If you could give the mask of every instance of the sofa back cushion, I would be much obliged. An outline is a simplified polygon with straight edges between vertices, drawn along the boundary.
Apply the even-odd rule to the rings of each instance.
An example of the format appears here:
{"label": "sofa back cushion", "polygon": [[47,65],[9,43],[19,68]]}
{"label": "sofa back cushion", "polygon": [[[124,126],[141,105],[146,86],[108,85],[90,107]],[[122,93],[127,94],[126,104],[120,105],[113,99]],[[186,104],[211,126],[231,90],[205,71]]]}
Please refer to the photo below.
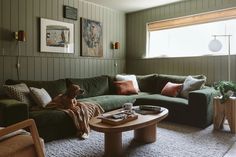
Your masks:
{"label": "sofa back cushion", "polygon": [[28,87],[43,88],[46,90],[51,97],[52,98],[53,98],[58,95],[65,92],[66,88],[65,80],[63,79],[52,81],[34,81],[18,80],[12,80],[8,79],[10,80],[6,80],[5,84],[9,85],[13,85],[21,83],[25,83]]}
{"label": "sofa back cushion", "polygon": [[143,92],[155,93],[157,86],[156,82],[157,80],[157,74],[151,74],[149,75],[138,75],[136,76],[138,83],[140,91]]}
{"label": "sofa back cushion", "polygon": [[99,77],[85,78],[69,78],[72,82],[73,83],[79,85],[83,90],[84,88],[85,92],[83,95],[77,96],[78,100],[80,98],[94,97],[95,96],[105,95],[109,94],[109,81],[107,76],[97,76]]}
{"label": "sofa back cushion", "polygon": [[[173,75],[159,74],[157,77],[157,79],[156,84],[157,82],[156,88],[157,86],[156,91],[156,93],[159,93],[157,94],[161,93],[161,92],[164,87],[168,82],[177,83],[183,83],[187,77],[188,76]],[[202,75],[194,75],[191,77],[198,79],[206,79],[206,76]]]}

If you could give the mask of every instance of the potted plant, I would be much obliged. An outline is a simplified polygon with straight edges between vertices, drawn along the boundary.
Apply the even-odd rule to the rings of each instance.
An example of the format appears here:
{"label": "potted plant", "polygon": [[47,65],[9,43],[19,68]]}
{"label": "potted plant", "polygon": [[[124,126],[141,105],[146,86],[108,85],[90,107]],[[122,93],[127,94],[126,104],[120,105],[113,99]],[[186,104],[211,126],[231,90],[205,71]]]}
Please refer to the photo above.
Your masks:
{"label": "potted plant", "polygon": [[235,93],[233,92],[236,92],[236,84],[230,81],[220,81],[216,83],[214,83],[214,88],[219,91],[221,96],[222,96],[221,101],[221,103],[223,103],[227,101],[230,97],[231,96]]}

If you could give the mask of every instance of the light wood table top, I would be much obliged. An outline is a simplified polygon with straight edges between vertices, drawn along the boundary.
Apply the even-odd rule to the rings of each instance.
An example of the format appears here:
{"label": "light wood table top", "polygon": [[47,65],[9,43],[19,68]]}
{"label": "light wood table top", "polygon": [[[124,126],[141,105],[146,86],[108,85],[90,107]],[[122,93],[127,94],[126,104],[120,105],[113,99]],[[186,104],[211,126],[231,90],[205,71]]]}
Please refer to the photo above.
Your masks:
{"label": "light wood table top", "polygon": [[[128,122],[127,123],[115,126],[104,123],[101,122],[101,119],[99,119],[96,117],[92,118],[89,123],[89,124],[91,128],[92,129],[99,132],[121,132],[138,129],[147,126],[158,123],[160,121],[164,119],[168,114],[168,110],[166,109],[164,109],[161,113],[157,114],[147,115],[143,115],[136,113],[134,113],[138,115],[138,119]],[[109,112],[106,113],[110,114],[114,114],[123,110],[124,109],[120,109]]]}

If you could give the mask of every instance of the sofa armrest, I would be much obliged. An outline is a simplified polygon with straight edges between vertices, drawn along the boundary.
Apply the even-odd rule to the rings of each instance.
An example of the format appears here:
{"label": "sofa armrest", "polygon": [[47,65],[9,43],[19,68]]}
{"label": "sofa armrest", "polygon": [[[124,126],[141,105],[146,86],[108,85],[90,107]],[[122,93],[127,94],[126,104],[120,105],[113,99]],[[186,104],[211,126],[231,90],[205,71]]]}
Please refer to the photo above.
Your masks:
{"label": "sofa armrest", "polygon": [[0,126],[7,126],[24,120],[28,119],[29,115],[29,109],[28,105],[22,102],[18,101],[14,99],[1,99],[0,102]]}
{"label": "sofa armrest", "polygon": [[213,88],[207,87],[206,88],[190,92],[189,95],[189,106],[190,112],[189,112],[191,119],[192,122],[196,124],[196,126],[200,127],[204,127],[203,128],[211,124],[213,120],[213,97],[217,95],[217,91]]}

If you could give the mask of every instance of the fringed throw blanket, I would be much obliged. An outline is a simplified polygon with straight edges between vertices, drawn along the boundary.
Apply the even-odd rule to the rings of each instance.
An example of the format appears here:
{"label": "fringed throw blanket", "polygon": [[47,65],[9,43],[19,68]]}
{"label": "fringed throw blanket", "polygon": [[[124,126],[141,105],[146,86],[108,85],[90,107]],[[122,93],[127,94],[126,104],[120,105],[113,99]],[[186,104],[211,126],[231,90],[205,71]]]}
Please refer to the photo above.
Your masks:
{"label": "fringed throw blanket", "polygon": [[103,109],[99,106],[101,105],[90,102],[81,102],[77,101],[77,104],[72,107],[73,108],[66,109],[62,109],[62,111],[66,112],[73,120],[74,123],[77,129],[77,135],[82,138],[88,138],[88,135],[90,131],[90,128],[88,123],[90,119],[96,116],[97,116],[103,112]]}
{"label": "fringed throw blanket", "polygon": [[90,119],[96,116],[97,116],[103,112],[105,112],[104,111],[100,105],[96,103],[90,102],[80,102],[75,100],[77,99],[72,99],[72,105],[69,105],[70,103],[67,105],[62,105],[66,103],[59,103],[62,101],[53,101],[49,103],[46,107],[49,108],[53,108],[64,111],[66,113],[71,117],[77,129],[77,135],[81,138],[88,138],[88,135],[90,131],[89,123],[88,123]]}

